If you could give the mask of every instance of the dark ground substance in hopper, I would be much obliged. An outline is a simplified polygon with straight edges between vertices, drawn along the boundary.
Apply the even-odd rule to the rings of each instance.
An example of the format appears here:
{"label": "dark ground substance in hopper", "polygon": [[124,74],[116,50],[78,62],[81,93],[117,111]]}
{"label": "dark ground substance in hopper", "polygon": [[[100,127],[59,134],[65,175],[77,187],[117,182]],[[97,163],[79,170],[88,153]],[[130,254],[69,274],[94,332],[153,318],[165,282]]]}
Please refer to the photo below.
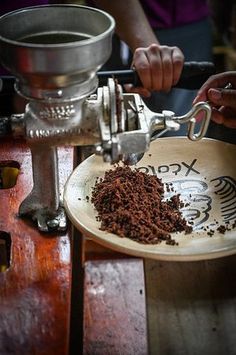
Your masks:
{"label": "dark ground substance in hopper", "polygon": [[164,202],[164,185],[161,180],[154,176],[146,174],[137,170],[133,170],[127,166],[119,166],[112,170],[108,170],[103,177],[97,181],[92,191],[91,201],[94,205],[98,213],[97,220],[102,222],[100,229],[106,231],[113,233],[121,237],[126,237],[144,244],[157,244],[163,241],[167,244],[174,245],[179,244],[171,237],[170,233],[179,232],[191,233],[192,227],[188,225],[186,221],[179,210],[183,205],[179,195],[175,195],[168,200]]}

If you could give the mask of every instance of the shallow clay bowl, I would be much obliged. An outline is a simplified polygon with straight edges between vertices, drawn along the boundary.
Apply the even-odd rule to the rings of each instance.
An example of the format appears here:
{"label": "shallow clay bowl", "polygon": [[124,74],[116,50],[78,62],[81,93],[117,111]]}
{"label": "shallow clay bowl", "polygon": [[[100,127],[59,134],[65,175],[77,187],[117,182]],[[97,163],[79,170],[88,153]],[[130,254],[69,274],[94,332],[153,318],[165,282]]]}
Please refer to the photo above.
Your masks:
{"label": "shallow clay bowl", "polygon": [[[112,167],[107,163],[103,163],[102,158],[93,155],[84,161],[73,171],[66,184],[64,192],[64,205],[69,218],[75,227],[79,229],[83,234],[104,246],[125,253],[136,256],[161,260],[185,261],[211,259],[236,253],[236,228],[232,228],[236,220],[236,145],[204,138],[198,142],[194,142],[182,137],[173,138],[162,138],[152,143],[150,149],[135,167],[150,174],[156,174],[165,183],[173,183],[174,192],[166,192],[165,197],[169,198],[171,194],[181,193],[181,200],[186,204],[181,211],[187,220],[194,220],[193,230],[191,234],[176,233],[172,235],[179,245],[168,245],[163,242],[156,245],[147,245],[136,242],[128,238],[123,238],[100,230],[100,223],[96,219],[97,214],[91,202],[91,193],[97,177],[103,177],[106,170]],[[228,226],[228,230],[223,234],[216,230],[220,225]]]}

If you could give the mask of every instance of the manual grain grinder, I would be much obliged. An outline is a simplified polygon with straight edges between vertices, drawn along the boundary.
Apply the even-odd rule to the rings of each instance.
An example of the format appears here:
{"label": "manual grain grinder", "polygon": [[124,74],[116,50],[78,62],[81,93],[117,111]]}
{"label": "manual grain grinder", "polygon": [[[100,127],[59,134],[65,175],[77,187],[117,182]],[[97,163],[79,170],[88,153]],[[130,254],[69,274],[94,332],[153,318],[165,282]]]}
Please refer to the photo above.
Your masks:
{"label": "manual grain grinder", "polygon": [[[83,6],[69,5],[50,5],[21,9],[0,17],[0,59],[2,64],[9,69],[16,79],[15,86],[17,93],[29,100],[25,112],[19,115],[12,115],[7,122],[13,137],[23,136],[31,149],[34,185],[32,191],[20,205],[19,214],[34,219],[40,231],[62,230],[66,229],[66,217],[60,202],[59,192],[57,147],[61,145],[84,146],[93,146],[96,154],[101,154],[106,162],[116,162],[121,160],[133,165],[148,149],[151,141],[159,137],[167,130],[178,130],[181,123],[189,122],[189,139],[198,140],[204,136],[209,122],[211,110],[207,103],[198,103],[184,116],[176,117],[174,113],[166,110],[161,113],[152,112],[145,105],[138,94],[123,94],[121,85],[113,78],[108,78],[106,86],[98,87],[98,71],[110,56],[112,48],[112,37],[115,25],[113,18],[103,11]],[[194,115],[200,111],[204,111],[204,118],[199,132],[194,133],[195,123]]]}

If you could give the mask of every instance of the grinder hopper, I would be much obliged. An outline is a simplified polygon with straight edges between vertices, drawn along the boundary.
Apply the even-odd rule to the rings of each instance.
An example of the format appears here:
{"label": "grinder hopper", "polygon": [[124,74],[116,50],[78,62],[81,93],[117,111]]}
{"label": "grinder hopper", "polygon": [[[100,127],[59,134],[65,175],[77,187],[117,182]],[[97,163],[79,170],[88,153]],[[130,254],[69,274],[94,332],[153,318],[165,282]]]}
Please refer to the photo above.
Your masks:
{"label": "grinder hopper", "polygon": [[[7,14],[0,18],[0,61],[16,78],[15,88],[18,93],[29,100],[25,113],[13,120],[18,126],[15,131],[21,131],[32,152],[33,176],[34,185],[32,191],[21,204],[19,214],[28,216],[37,222],[39,230],[46,231],[52,227],[61,230],[65,228],[65,218],[63,210],[60,206],[59,193],[57,146],[61,144],[78,144],[81,129],[80,128],[82,105],[85,98],[95,91],[98,85],[97,72],[110,56],[112,48],[112,39],[115,23],[112,17],[102,11],[85,6],[69,5],[49,5],[24,8]],[[78,141],[71,143],[70,139],[72,135]]]}
{"label": "grinder hopper", "polygon": [[[0,57],[2,64],[12,72],[17,79],[17,86],[21,94],[38,99],[50,97],[48,91],[60,89],[64,90],[68,87],[76,85],[76,96],[83,96],[93,92],[97,85],[96,71],[104,64],[111,54],[112,46],[111,40],[115,24],[111,16],[101,11],[84,6],[68,5],[51,5],[20,9],[1,17],[0,24]],[[66,92],[59,92],[58,97],[65,96]]]}

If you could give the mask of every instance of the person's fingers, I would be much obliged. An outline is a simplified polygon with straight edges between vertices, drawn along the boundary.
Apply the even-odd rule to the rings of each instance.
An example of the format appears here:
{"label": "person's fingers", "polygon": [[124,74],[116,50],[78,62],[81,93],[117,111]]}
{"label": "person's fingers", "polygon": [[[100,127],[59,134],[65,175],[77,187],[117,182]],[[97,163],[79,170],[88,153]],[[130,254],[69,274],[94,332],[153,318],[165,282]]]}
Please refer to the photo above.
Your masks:
{"label": "person's fingers", "polygon": [[200,89],[198,93],[193,102],[194,104],[200,101],[208,101],[212,108],[212,113],[211,117],[212,121],[225,126],[229,128],[236,128],[236,90],[223,88],[230,84],[234,87],[236,87],[236,72],[226,72],[224,73],[218,74],[210,77],[206,82]]}
{"label": "person's fingers", "polygon": [[161,90],[164,91],[168,92],[171,89],[173,81],[173,72],[172,55],[172,51],[169,47],[165,46],[162,46],[161,54],[162,66],[162,79]]}
{"label": "person's fingers", "polygon": [[[162,84],[162,69],[161,60],[159,52],[155,51],[155,56],[152,50],[150,55],[150,48],[146,49],[147,48],[138,48],[135,52],[133,58],[133,65],[135,68],[143,85],[143,87],[150,91],[151,90],[153,90],[153,80],[152,76],[155,75],[156,77],[160,79],[156,82],[155,81],[156,90],[160,89]],[[155,67],[155,69],[153,69],[153,64]],[[150,61],[154,61],[154,65],[152,62]]]}
{"label": "person's fingers", "polygon": [[223,89],[219,89],[211,88],[213,89],[209,89],[207,95],[209,100],[213,103],[218,106],[225,106],[230,107],[236,109],[236,90]]}
{"label": "person's fingers", "polygon": [[236,127],[236,110],[232,110],[231,108],[221,106],[223,107],[218,108],[220,109],[212,108],[212,114],[211,118],[215,123],[224,125],[226,127],[235,129]]}
{"label": "person's fingers", "polygon": [[223,115],[223,120],[222,124],[227,127],[232,128],[236,128],[236,109],[235,109],[231,107],[225,107],[223,106],[219,108],[219,112]]}
{"label": "person's fingers", "polygon": [[164,76],[162,59],[161,54],[161,47],[156,44],[152,44],[147,48],[146,53],[150,67],[150,72],[151,80],[152,84],[150,89],[153,91],[159,91],[163,89],[163,76]]}
{"label": "person's fingers", "polygon": [[230,118],[224,119],[223,124],[225,126],[229,128],[236,129],[236,117],[232,118]]}
{"label": "person's fingers", "polygon": [[193,102],[193,104],[194,104],[200,101],[204,101],[208,100],[208,90],[212,88],[223,88],[229,83],[231,83],[235,88],[236,86],[236,72],[226,72],[214,75],[213,75],[205,82],[199,90]]}
{"label": "person's fingers", "polygon": [[152,91],[169,91],[173,85],[175,85],[179,79],[181,72],[183,67],[184,57],[180,49],[176,47],[161,46],[157,44],[153,44],[146,48],[137,48],[133,56],[133,64],[138,74],[143,85],[147,90]]}
{"label": "person's fingers", "polygon": [[229,118],[232,117],[236,117],[236,110],[230,107],[221,106],[221,107],[218,108],[218,109],[226,118],[229,117]]}
{"label": "person's fingers", "polygon": [[208,79],[199,90],[194,100],[193,99],[193,104],[194,104],[201,101],[207,101],[208,99],[208,90],[212,87],[219,87],[214,85],[217,85],[213,79],[212,80]]}
{"label": "person's fingers", "polygon": [[195,97],[192,104],[194,105],[195,104],[198,102],[205,101],[207,101],[207,89],[206,91],[198,92],[197,96]]}
{"label": "person's fingers", "polygon": [[[148,50],[149,60],[151,70],[152,82],[152,90],[160,91],[169,91],[172,87],[172,86],[176,84],[180,77],[183,66],[184,61],[184,57],[181,50],[176,47],[161,46],[155,45],[151,45]],[[161,68],[160,65],[160,58],[161,60]]]}
{"label": "person's fingers", "polygon": [[125,91],[128,93],[136,93],[142,96],[142,97],[146,97],[146,98],[150,97],[151,93],[151,92],[143,87],[135,87],[131,84],[125,84],[124,87],[125,87]]}
{"label": "person's fingers", "polygon": [[211,120],[218,124],[223,124],[224,120],[224,116],[223,115],[219,110],[212,108],[212,111]]}
{"label": "person's fingers", "polygon": [[184,62],[184,56],[180,49],[177,47],[172,47],[172,54],[173,72],[173,76],[172,85],[176,85],[179,79],[183,68]]}

